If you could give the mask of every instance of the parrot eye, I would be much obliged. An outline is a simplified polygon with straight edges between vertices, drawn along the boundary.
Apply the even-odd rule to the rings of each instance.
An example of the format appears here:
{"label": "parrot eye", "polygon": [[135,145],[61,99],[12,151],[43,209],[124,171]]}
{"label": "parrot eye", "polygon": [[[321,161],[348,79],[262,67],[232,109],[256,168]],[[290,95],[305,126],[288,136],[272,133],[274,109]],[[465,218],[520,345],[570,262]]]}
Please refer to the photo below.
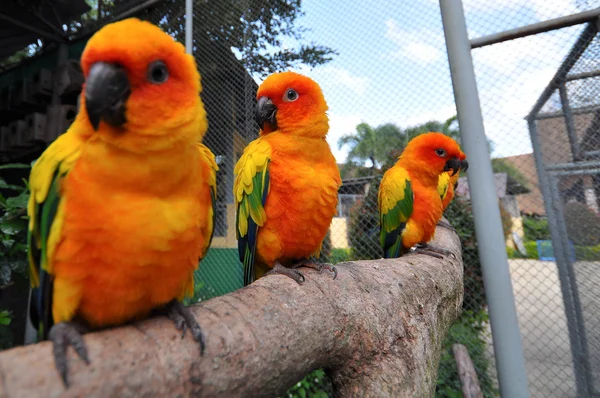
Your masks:
{"label": "parrot eye", "polygon": [[147,77],[148,81],[154,84],[161,84],[167,81],[169,76],[168,70],[166,64],[162,61],[156,61],[151,63],[148,69],[148,75]]}
{"label": "parrot eye", "polygon": [[435,150],[435,152],[438,156],[442,157],[446,156],[446,151],[444,149],[440,148],[439,148]]}
{"label": "parrot eye", "polygon": [[298,99],[298,93],[293,89],[288,89],[285,94],[283,100],[287,102],[292,102]]}

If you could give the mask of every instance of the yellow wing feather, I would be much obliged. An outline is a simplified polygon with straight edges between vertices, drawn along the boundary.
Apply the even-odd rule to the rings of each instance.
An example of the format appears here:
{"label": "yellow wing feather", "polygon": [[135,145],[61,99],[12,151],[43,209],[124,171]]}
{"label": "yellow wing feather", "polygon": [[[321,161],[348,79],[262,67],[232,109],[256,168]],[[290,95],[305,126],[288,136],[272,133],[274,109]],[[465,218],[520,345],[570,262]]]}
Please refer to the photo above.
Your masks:
{"label": "yellow wing feather", "polygon": [[[206,253],[212,240],[212,235],[214,230],[214,217],[215,211],[214,206],[216,201],[217,193],[216,173],[219,169],[214,155],[211,150],[202,143],[198,142],[197,147],[200,154],[200,161],[203,165],[207,165],[209,167],[208,184],[211,188],[212,204],[209,208],[208,226],[210,231],[211,239],[207,239],[206,245],[202,253],[202,258]],[[192,290],[193,288],[193,282],[192,284]]]}
{"label": "yellow wing feather", "polygon": [[450,176],[448,172],[444,172],[439,175],[438,179],[438,183],[437,190],[439,195],[442,200],[445,198],[448,191],[448,189],[450,181]]}
{"label": "yellow wing feather", "polygon": [[[267,142],[259,138],[248,145],[235,167],[234,172],[235,178],[233,191],[236,204],[239,206],[238,215],[238,232],[241,236],[245,236],[248,230],[248,217],[251,217],[254,222],[259,226],[263,225],[266,219],[266,215],[262,204],[258,206],[252,206],[249,200],[243,200],[250,196],[255,188],[254,185],[254,178],[257,174],[262,173],[263,179],[266,175],[265,170],[266,170],[271,152],[271,147]],[[260,197],[263,194],[259,193]]]}
{"label": "yellow wing feather", "polygon": [[[40,231],[40,207],[48,199],[48,195],[56,177],[64,176],[71,170],[79,156],[82,140],[77,134],[69,131],[59,137],[49,146],[35,163],[32,169],[30,177],[30,198],[28,203],[29,231],[31,235],[31,245],[35,245],[40,251],[42,246]],[[63,217],[63,206],[59,204],[55,215],[51,221],[50,229],[46,244],[46,251],[39,260],[39,264],[36,263],[31,250],[29,252],[29,257],[32,285],[36,287],[39,283],[38,266],[50,273],[52,272],[52,265],[50,259],[59,240]]]}

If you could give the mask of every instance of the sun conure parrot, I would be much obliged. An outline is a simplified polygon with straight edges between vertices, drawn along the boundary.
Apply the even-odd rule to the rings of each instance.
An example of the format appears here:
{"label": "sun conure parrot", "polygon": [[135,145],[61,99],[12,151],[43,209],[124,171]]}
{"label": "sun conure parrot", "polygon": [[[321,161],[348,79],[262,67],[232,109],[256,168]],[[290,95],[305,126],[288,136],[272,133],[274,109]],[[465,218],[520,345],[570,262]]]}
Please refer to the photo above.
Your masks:
{"label": "sun conure parrot", "polygon": [[[454,198],[456,189],[458,185],[458,180],[460,176],[458,173],[452,174],[449,172],[445,172],[440,174],[438,182],[438,192],[442,200],[442,211],[444,212],[450,204]],[[441,219],[437,224],[437,225],[453,230],[455,229],[448,223]],[[466,172],[468,168],[468,162],[466,159],[460,162],[460,170]]]}
{"label": "sun conure parrot", "polygon": [[41,338],[53,340],[56,367],[67,386],[66,348],[71,344],[82,359],[89,362],[81,332],[111,326],[142,318],[158,307],[163,310],[184,334],[187,327],[203,350],[204,344],[201,329],[189,311],[178,301],[193,293],[193,273],[209,246],[213,230],[213,203],[215,199],[217,166],[213,154],[200,142],[207,129],[206,113],[200,98],[201,84],[194,58],[185,53],[184,47],[154,25],[133,18],[106,25],[90,38],[80,59],[85,78],[78,114],[68,131],[49,146],[34,165],[30,178],[31,195],[28,206],[29,224],[28,244],[32,292],[30,317]]}
{"label": "sun conure parrot", "polygon": [[[449,172],[445,172],[440,174],[438,182],[438,191],[442,200],[443,210],[444,212],[454,198],[456,189],[458,185],[458,181],[460,174],[456,173],[452,174]],[[466,159],[460,162],[460,170],[466,172],[468,168],[468,162]]]}
{"label": "sun conure parrot", "polygon": [[337,193],[342,181],[336,161],[325,138],[329,128],[326,102],[318,84],[309,78],[293,72],[271,74],[260,86],[257,93],[256,119],[261,129],[260,137],[249,144],[235,167],[234,196],[237,207],[236,227],[240,260],[243,264],[245,286],[269,272],[288,276],[301,284],[305,277],[295,268],[304,265],[321,270],[326,269],[335,273],[335,268],[328,264],[317,264],[307,260],[312,255],[318,256],[321,246],[337,208],[338,198]]}
{"label": "sun conure parrot", "polygon": [[437,253],[448,254],[443,250],[427,245],[434,235],[437,222],[441,219],[443,208],[441,194],[438,190],[439,178],[442,173],[453,170],[453,175],[458,173],[465,156],[453,139],[441,133],[430,132],[416,137],[410,141],[394,166],[385,173],[380,184],[378,200],[380,216],[380,241],[386,258],[398,257],[409,252],[413,246],[419,245],[418,252],[439,257]]}

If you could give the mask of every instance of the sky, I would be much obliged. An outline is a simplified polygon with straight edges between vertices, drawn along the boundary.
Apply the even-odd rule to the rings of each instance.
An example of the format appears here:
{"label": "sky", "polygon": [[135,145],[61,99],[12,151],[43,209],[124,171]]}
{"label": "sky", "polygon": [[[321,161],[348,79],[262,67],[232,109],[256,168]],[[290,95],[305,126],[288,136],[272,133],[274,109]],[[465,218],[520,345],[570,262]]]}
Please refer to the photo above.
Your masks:
{"label": "sky", "polygon": [[[315,79],[321,86],[329,106],[330,129],[328,140],[339,163],[345,160],[349,148],[338,148],[337,141],[342,135],[354,132],[357,124],[365,122],[375,126],[385,123],[394,123],[403,128],[434,120],[443,121],[456,114],[438,0],[416,0],[412,1],[382,0],[353,1],[341,0],[306,0],[301,4],[305,15],[296,22],[309,30],[304,35],[306,41],[328,46],[338,51],[339,55],[327,64],[313,68],[303,67],[294,69]],[[494,143],[494,158],[532,152],[525,118],[584,27],[577,26],[474,50],[473,56],[486,133]],[[463,0],[470,39],[580,11],[573,0]],[[297,46],[296,41],[285,39],[284,46]]]}

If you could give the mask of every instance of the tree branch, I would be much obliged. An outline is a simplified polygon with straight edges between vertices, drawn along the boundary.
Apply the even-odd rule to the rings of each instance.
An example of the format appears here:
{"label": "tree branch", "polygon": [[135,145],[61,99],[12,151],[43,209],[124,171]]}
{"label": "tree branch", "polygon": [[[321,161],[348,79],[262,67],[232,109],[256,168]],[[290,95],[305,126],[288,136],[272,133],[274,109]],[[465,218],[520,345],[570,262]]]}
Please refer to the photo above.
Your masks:
{"label": "tree branch", "polygon": [[337,394],[341,396],[433,396],[442,342],[450,326],[459,314],[463,298],[462,262],[458,237],[447,229],[438,228],[434,245],[453,251],[457,258],[441,260],[423,255],[412,255],[399,259],[350,262],[338,265],[338,279],[304,268],[307,281],[301,286],[285,276],[267,276],[244,289],[195,305],[192,311],[204,329],[208,348],[200,358],[198,346],[188,334],[183,340],[170,321],[159,317],[119,328],[85,335],[91,363],[88,367],[69,350],[71,387],[66,392],[54,367],[51,344],[47,342],[13,349],[0,353],[0,397],[26,397],[84,396],[89,397],[192,396],[230,397],[243,396],[274,396],[282,393],[311,370],[324,367],[332,377]]}
{"label": "tree branch", "polygon": [[475,368],[466,346],[459,344],[453,344],[452,349],[457,365],[458,373],[462,388],[463,398],[483,398],[483,397]]}

